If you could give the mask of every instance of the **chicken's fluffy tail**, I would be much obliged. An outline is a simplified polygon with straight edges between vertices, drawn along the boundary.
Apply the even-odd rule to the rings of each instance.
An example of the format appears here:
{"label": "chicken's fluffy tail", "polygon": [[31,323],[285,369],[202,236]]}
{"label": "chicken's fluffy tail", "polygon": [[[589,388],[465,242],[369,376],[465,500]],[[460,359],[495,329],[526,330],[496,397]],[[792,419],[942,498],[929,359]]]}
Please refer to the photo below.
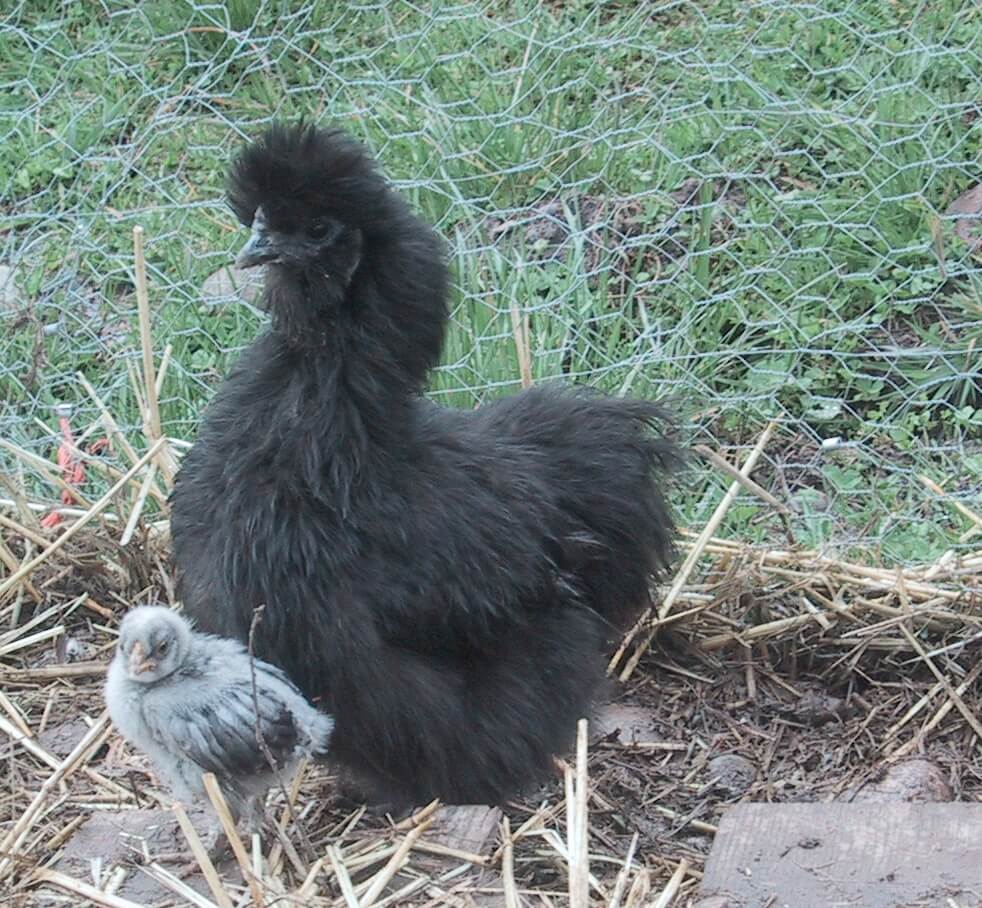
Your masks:
{"label": "chicken's fluffy tail", "polygon": [[649,602],[652,582],[663,575],[675,557],[676,528],[666,493],[685,461],[676,439],[676,422],[666,407],[650,401],[612,397],[589,389],[542,385],[493,406],[501,430],[543,450],[553,488],[561,489],[564,565],[592,609],[607,621],[613,634],[629,625]]}

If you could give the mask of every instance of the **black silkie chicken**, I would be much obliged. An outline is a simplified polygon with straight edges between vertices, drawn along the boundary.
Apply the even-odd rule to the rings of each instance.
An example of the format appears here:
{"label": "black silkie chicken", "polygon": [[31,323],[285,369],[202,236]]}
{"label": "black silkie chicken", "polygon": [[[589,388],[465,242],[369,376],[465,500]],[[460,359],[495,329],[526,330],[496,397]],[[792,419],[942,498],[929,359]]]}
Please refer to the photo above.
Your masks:
{"label": "black silkie chicken", "polygon": [[584,389],[537,387],[471,411],[442,409],[422,396],[428,371],[438,362],[448,316],[443,245],[386,182],[363,147],[340,131],[276,125],[242,152],[229,174],[228,195],[234,213],[253,233],[237,259],[241,267],[267,265],[265,296],[272,326],[242,355],[204,414],[198,438],[178,474],[172,501],[172,533],[180,596],[201,630],[246,640],[255,608],[266,605],[255,635],[256,655],[279,666],[336,721],[329,754],[371,799],[402,806],[428,801],[500,803],[544,775],[554,754],[567,748],[603,679],[604,654],[613,636],[649,602],[649,584],[672,556],[673,525],[659,484],[676,461],[676,450],[662,431],[666,415],[651,402],[608,398]]}

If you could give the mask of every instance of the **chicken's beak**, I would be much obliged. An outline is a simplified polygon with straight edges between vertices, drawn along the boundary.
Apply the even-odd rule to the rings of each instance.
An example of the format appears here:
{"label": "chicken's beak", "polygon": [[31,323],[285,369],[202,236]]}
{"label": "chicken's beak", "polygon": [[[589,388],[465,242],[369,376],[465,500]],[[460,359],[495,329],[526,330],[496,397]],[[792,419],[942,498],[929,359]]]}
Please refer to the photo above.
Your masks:
{"label": "chicken's beak", "polygon": [[252,233],[249,239],[239,252],[234,264],[241,269],[246,269],[273,262],[279,258],[279,251],[269,233],[262,224],[258,223],[258,217],[257,222],[253,224]]}
{"label": "chicken's beak", "polygon": [[134,643],[130,654],[129,663],[129,669],[131,676],[139,675],[156,668],[156,662],[148,657],[144,646],[138,641]]}

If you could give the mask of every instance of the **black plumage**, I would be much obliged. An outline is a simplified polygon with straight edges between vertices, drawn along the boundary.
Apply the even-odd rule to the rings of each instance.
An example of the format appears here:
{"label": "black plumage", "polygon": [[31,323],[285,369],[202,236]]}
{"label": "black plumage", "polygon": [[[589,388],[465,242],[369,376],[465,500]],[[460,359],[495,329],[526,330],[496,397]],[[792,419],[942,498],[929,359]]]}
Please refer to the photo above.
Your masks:
{"label": "black plumage", "polygon": [[201,629],[245,639],[255,607],[266,605],[256,636],[257,655],[284,668],[296,684],[336,718],[330,756],[361,779],[375,797],[393,802],[500,802],[539,777],[568,743],[603,679],[604,653],[613,635],[649,601],[649,583],[671,557],[673,526],[660,486],[676,458],[661,409],[651,402],[610,398],[585,389],[539,386],[472,411],[443,409],[421,396],[428,372],[438,361],[447,320],[447,274],[441,241],[386,182],[363,147],[337,130],[277,125],[241,153],[230,174],[228,194],[234,212],[254,233],[238,259],[242,265],[267,264],[265,299],[272,326],[243,354],[205,412],[197,441],[181,468],[173,493],[172,533],[181,597]]}

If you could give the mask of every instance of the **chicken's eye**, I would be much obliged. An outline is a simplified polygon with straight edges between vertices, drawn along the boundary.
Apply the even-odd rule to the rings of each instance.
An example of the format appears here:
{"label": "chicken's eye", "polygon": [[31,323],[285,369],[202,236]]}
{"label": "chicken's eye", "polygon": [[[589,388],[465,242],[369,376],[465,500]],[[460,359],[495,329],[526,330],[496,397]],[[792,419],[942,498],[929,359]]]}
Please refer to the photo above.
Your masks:
{"label": "chicken's eye", "polygon": [[167,651],[170,644],[166,640],[159,643],[157,648],[160,655],[164,655]]}
{"label": "chicken's eye", "polygon": [[331,223],[327,220],[320,219],[311,222],[307,225],[306,230],[307,234],[311,239],[318,240],[324,239],[330,231]]}

